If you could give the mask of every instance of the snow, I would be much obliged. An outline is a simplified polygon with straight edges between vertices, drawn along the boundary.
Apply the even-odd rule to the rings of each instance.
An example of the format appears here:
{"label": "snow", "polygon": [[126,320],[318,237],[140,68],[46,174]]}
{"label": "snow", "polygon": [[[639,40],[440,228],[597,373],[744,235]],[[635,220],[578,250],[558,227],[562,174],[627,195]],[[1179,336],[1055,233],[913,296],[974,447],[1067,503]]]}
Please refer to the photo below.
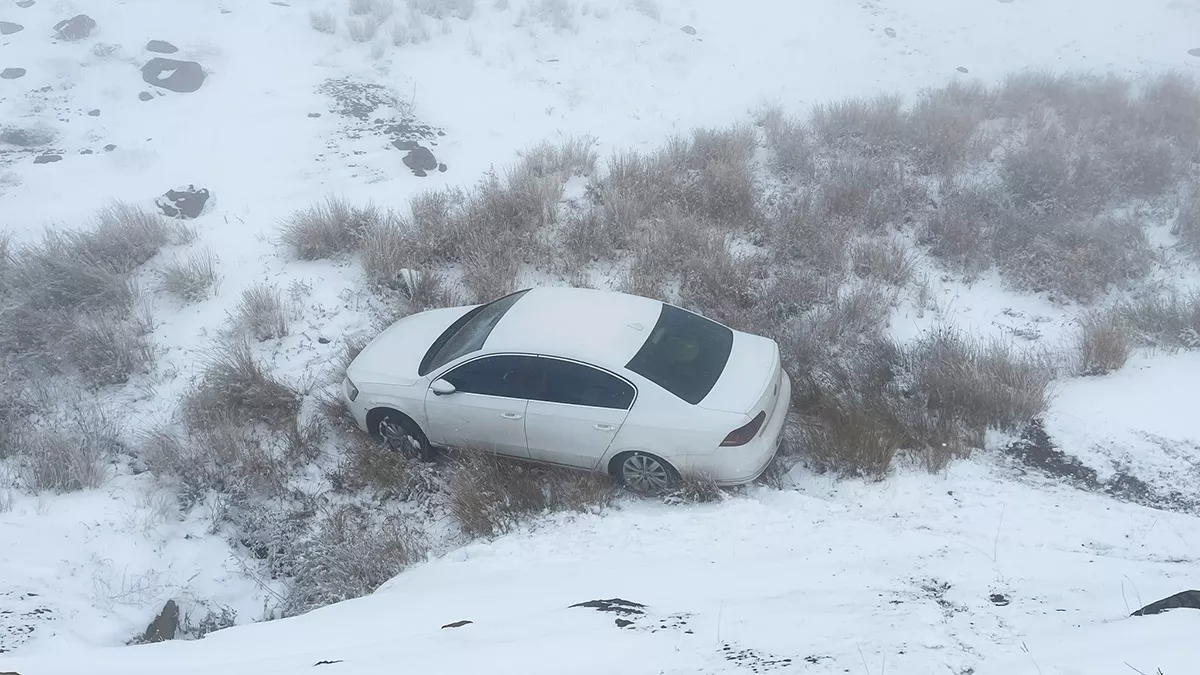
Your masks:
{"label": "snow", "polygon": [[[843,0],[659,0],[660,21],[619,0],[573,4],[573,28],[557,30],[518,0],[506,11],[485,0],[470,20],[427,20],[430,41],[396,48],[385,25],[372,45],[313,31],[308,12],[327,8],[344,18],[342,3],[196,0],[73,0],[4,8],[1,18],[27,27],[0,39],[6,63],[29,71],[0,89],[0,121],[54,130],[65,160],[45,166],[0,157],[0,215],[18,239],[33,240],[48,226],[80,225],[111,199],[146,205],[167,189],[192,182],[215,194],[194,245],[166,249],[159,260],[207,248],[219,256],[220,295],[188,308],[154,297],[159,364],[152,375],[111,396],[131,430],[169,418],[243,288],[259,280],[276,284],[295,303],[296,329],[264,355],[297,383],[315,377],[351,335],[370,332],[373,318],[352,264],[289,262],[274,237],[281,219],[327,194],[399,208],[418,190],[470,183],[540,140],[592,134],[600,152],[655,147],[669,134],[745,120],[764,103],[800,110],[814,103],[889,90],[907,94],[957,78],[995,80],[1023,67],[1129,73],[1195,68],[1200,2]],[[145,626],[168,596],[236,608],[241,623],[259,618],[271,595],[200,515],[180,521],[145,476],[118,476],[102,489],[68,496],[14,496],[11,510],[0,509],[0,611],[0,632],[37,626],[13,655],[0,655],[0,670],[32,675],[172,672],[286,673],[326,660],[347,674],[404,668],[442,673],[672,673],[770,671],[1083,675],[1191,672],[1200,611],[1127,618],[1140,605],[1197,585],[1200,518],[1116,502],[1016,470],[994,450],[934,477],[903,469],[882,485],[835,481],[794,470],[789,490],[753,489],[723,504],[673,507],[630,501],[608,515],[558,519],[489,543],[477,543],[405,572],[375,594],[288,620],[236,627],[194,642],[116,649]],[[1140,353],[1119,373],[1064,383],[1046,423],[1052,438],[1105,477],[1120,463],[1158,488],[1200,486],[1200,419],[1194,414],[1200,355]],[[984,277],[971,285],[931,278],[932,310],[907,303],[893,324],[898,338],[912,337],[940,322],[1038,344],[1070,340],[1073,311]],[[376,137],[350,138],[316,87],[328,78],[351,76],[393,88],[421,121],[447,131],[433,149],[450,170],[420,180],[401,168],[398,152]],[[210,71],[200,92],[139,101],[144,43],[167,39]],[[616,629],[613,615],[568,605],[614,596],[648,605],[631,629]],[[98,20],[91,39],[53,44],[48,27],[80,11]],[[456,630],[439,627],[462,618],[475,622]]]}

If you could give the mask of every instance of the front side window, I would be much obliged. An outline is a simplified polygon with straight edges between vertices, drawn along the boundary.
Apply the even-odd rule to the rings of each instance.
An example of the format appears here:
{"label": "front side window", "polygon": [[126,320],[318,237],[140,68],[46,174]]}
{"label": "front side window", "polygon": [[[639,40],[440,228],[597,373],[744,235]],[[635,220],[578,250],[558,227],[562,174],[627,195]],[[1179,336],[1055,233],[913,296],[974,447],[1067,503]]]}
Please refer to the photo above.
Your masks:
{"label": "front side window", "polygon": [[723,373],[732,349],[733,333],[731,329],[699,315],[664,303],[659,319],[643,345],[626,367],[657,384],[676,396],[691,404],[697,404],[706,397]]}
{"label": "front side window", "polygon": [[544,390],[537,400],[573,405],[618,409],[627,409],[632,405],[635,395],[635,391],[632,385],[612,375],[595,368],[572,362],[549,358],[543,358],[543,374]]}
{"label": "front side window", "polygon": [[440,335],[433,343],[420,364],[418,374],[422,376],[467,354],[481,349],[491,332],[505,314],[529,289],[526,289],[503,297],[474,309],[465,314]]}
{"label": "front side window", "polygon": [[441,378],[453,384],[457,392],[509,398],[526,399],[536,396],[539,389],[540,376],[538,359],[534,357],[514,355],[497,355],[473,360],[454,368]]}

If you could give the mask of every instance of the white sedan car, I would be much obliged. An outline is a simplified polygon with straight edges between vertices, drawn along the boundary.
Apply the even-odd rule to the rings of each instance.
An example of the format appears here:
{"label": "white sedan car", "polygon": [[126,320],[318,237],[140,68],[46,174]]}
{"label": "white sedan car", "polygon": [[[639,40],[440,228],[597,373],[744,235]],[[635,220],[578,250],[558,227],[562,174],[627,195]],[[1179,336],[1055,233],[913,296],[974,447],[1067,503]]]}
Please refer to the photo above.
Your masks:
{"label": "white sedan car", "polygon": [[779,447],[792,385],[781,365],[778,345],[773,340],[739,331],[661,301],[620,293],[579,288],[545,287],[519,291],[483,305],[436,309],[408,316],[383,331],[349,365],[343,387],[344,400],[361,428],[395,446],[410,448],[427,459],[435,446],[488,451],[514,458],[609,473],[633,490],[646,493],[663,491],[682,477],[708,478],[724,486],[751,482],[763,472]]}

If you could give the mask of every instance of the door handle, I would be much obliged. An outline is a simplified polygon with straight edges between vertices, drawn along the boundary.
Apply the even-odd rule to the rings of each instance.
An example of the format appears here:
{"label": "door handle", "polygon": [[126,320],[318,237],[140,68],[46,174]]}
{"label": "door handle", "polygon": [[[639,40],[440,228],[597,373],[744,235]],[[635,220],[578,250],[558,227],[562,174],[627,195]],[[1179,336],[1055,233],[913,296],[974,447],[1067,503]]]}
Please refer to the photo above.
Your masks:
{"label": "door handle", "polygon": [[597,423],[593,425],[594,428],[601,431],[614,431],[617,427],[613,425]]}
{"label": "door handle", "polygon": [[513,420],[518,420],[523,417],[521,414],[509,412],[504,412],[499,414],[503,418]]}

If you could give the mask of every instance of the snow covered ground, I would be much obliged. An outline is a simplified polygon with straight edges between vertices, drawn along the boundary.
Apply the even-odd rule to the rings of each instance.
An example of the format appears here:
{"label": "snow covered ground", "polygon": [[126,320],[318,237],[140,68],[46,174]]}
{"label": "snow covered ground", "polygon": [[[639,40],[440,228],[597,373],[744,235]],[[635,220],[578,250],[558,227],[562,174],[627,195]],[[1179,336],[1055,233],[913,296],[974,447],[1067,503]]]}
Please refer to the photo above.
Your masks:
{"label": "snow covered ground", "polygon": [[[328,193],[399,208],[419,189],[468,184],[537,141],[590,133],[601,151],[655,147],[670,133],[746,120],[763,103],[801,110],[812,103],[889,90],[908,93],[959,78],[994,80],[1025,66],[1131,74],[1177,67],[1198,73],[1200,2],[1095,0],[689,1],[481,2],[471,19],[424,19],[429,41],[396,47],[387,24],[368,44],[348,39],[343,2],[129,0],[121,3],[41,0],[2,5],[0,19],[24,28],[0,37],[0,68],[25,68],[23,77],[0,80],[0,125],[45,131],[55,140],[33,151],[0,144],[0,224],[27,241],[49,226],[78,226],[112,199],[147,205],[168,188],[196,183],[214,194],[195,243],[163,256],[208,248],[220,257],[220,295],[186,308],[155,298],[155,340],[165,349],[153,374],[113,395],[134,428],[167,416],[243,287],[264,279],[295,292],[300,325],[267,356],[280,371],[299,378],[331,362],[346,335],[370,330],[371,316],[354,266],[288,261],[273,240],[281,219]],[[101,490],[59,497],[22,495],[0,488],[0,594],[0,639],[18,637],[16,654],[0,656],[0,669],[24,675],[160,671],[292,672],[326,660],[347,673],[404,667],[448,673],[509,672],[649,673],[788,672],[1075,674],[1195,672],[1190,638],[1200,626],[1200,612],[1125,619],[1134,608],[1192,586],[1200,570],[1200,518],[1135,506],[1027,475],[998,451],[1007,439],[996,439],[992,451],[934,477],[903,469],[883,484],[833,481],[794,470],[792,490],[756,488],[720,504],[680,508],[629,501],[608,515],[561,519],[490,543],[472,545],[405,572],[377,594],[283,621],[233,628],[197,642],[111,649],[142,629],[167,597],[189,597],[236,609],[244,622],[259,617],[272,596],[203,519],[180,520],[147,476],[118,476]],[[1157,487],[1199,491],[1200,419],[1193,413],[1200,358],[1193,354],[1140,354],[1117,374],[1063,383],[1046,425],[1054,442],[1105,477],[1123,467]],[[1015,295],[987,277],[971,287],[934,279],[935,312],[900,311],[893,323],[898,336],[910,336],[942,319],[981,333],[1066,341],[1073,331],[1069,312],[1038,297]],[[380,84],[411,105],[417,121],[445,131],[431,148],[449,170],[418,179],[384,138],[334,110],[318,88],[333,77]],[[210,72],[199,92],[153,94],[138,73],[150,39],[168,40]],[[51,39],[55,23],[82,11],[98,22],[90,37],[77,43]],[[568,605],[613,597],[645,604],[638,614],[620,615]],[[309,14],[329,9],[340,19],[333,36],[313,30]],[[61,161],[35,165],[33,157],[53,152]]]}

